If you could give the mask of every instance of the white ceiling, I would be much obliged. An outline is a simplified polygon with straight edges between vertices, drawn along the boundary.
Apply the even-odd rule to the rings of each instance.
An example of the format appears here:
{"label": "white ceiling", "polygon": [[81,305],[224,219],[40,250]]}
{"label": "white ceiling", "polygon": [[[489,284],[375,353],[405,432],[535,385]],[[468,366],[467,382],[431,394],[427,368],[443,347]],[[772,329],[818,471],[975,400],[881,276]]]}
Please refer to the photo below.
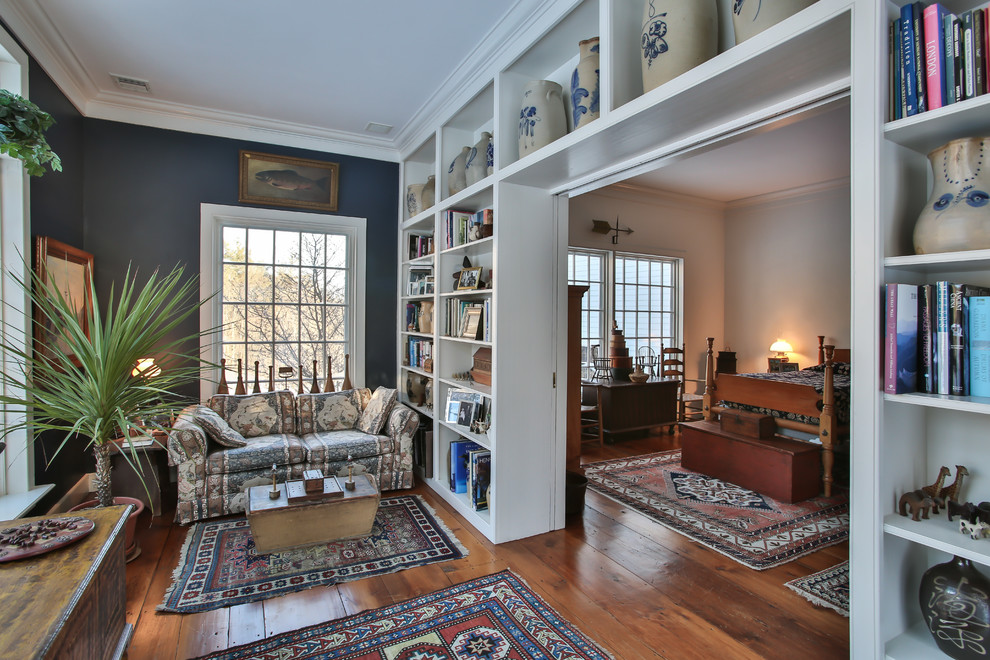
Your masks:
{"label": "white ceiling", "polygon": [[[389,160],[418,147],[424,133],[445,120],[450,107],[491,79],[489,68],[556,0],[379,0],[373,3],[356,0],[167,0],[0,0],[0,16],[84,116]],[[848,105],[831,109],[683,159],[628,181],[634,185],[727,202],[849,176]],[[111,73],[149,81],[151,94],[123,91],[114,84]],[[386,136],[365,130],[369,121],[394,126]]]}

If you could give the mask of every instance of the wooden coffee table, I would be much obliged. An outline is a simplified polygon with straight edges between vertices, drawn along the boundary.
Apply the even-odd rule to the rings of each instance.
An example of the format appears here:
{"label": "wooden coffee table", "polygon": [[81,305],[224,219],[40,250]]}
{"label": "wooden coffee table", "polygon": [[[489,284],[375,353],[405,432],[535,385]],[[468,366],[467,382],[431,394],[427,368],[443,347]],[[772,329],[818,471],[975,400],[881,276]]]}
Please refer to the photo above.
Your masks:
{"label": "wooden coffee table", "polygon": [[[285,483],[278,484],[279,499],[270,499],[271,486],[256,486],[249,489],[247,517],[254,538],[256,551],[263,554],[345,539],[366,536],[371,532],[380,501],[380,495],[373,477],[367,474],[358,474],[353,477],[355,490],[343,490],[343,494],[328,499],[288,502]],[[337,479],[342,487],[348,478],[342,477]]]}

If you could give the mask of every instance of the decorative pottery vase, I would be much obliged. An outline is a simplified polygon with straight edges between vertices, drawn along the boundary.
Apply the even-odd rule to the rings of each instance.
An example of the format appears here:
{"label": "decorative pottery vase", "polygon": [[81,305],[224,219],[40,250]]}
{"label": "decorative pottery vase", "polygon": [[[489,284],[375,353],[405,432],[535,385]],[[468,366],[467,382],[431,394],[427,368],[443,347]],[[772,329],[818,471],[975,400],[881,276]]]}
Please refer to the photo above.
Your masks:
{"label": "decorative pottery vase", "polygon": [[715,56],[718,48],[717,0],[645,0],[640,43],[642,58],[642,71],[644,94]]}
{"label": "decorative pottery vase", "polygon": [[470,186],[482,180],[488,175],[487,162],[487,153],[493,136],[487,132],[482,132],[481,137],[477,143],[471,148],[466,160],[465,169],[466,185]]}
{"label": "decorative pottery vase", "polygon": [[599,38],[596,37],[579,42],[580,60],[572,75],[571,82],[571,104],[572,130],[575,130],[598,118],[600,114],[599,105]]}
{"label": "decorative pottery vase", "polygon": [[466,163],[468,155],[470,154],[471,148],[465,146],[451,163],[448,172],[448,194],[453,195],[463,190],[467,187],[466,176]]}
{"label": "decorative pottery vase", "polygon": [[634,369],[629,375],[629,380],[635,383],[642,383],[646,382],[649,378],[649,374],[643,371],[641,364],[637,364]]}
{"label": "decorative pottery vase", "polygon": [[422,203],[422,195],[425,184],[420,183],[418,184],[411,184],[407,186],[406,201],[406,208],[410,217],[417,215],[424,210]]}
{"label": "decorative pottery vase", "polygon": [[951,561],[933,566],[923,574],[919,591],[919,602],[925,622],[939,649],[948,656],[957,660],[985,658],[990,647],[990,581],[972,565],[970,560],[955,556]]}
{"label": "decorative pottery vase", "polygon": [[520,158],[547,145],[567,133],[567,123],[561,85],[547,80],[536,80],[526,84],[523,90],[519,124],[518,145]]}
{"label": "decorative pottery vase", "polygon": [[426,379],[424,387],[424,400],[426,408],[433,409],[433,379]]}
{"label": "decorative pottery vase", "polygon": [[934,150],[928,156],[933,174],[933,190],[915,225],[913,238],[915,250],[919,254],[990,248],[990,162],[986,161],[990,153],[990,137],[958,139]]}
{"label": "decorative pottery vase", "polygon": [[735,43],[738,44],[744,41],[803,9],[813,4],[817,0],[733,0],[732,7],[732,18],[735,36]]}
{"label": "decorative pottery vase", "polygon": [[423,188],[421,201],[422,205],[422,211],[431,208],[435,203],[435,176],[430,174]]}

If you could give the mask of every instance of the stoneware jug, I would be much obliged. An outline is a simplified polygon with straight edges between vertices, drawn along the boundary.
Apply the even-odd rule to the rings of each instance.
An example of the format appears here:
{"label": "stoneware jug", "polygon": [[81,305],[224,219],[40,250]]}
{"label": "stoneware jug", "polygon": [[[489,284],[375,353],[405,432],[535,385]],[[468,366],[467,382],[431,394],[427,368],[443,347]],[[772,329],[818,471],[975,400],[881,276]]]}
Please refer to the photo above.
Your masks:
{"label": "stoneware jug", "polygon": [[813,4],[817,0],[733,0],[732,7],[732,18],[736,44],[744,41],[803,9]]}
{"label": "stoneware jug", "polygon": [[579,62],[572,75],[570,92],[571,100],[571,126],[573,131],[598,118],[600,114],[599,105],[599,38],[596,37],[579,42],[580,57]]}
{"label": "stoneware jug", "polygon": [[424,185],[421,197],[422,203],[422,210],[430,209],[435,203],[435,175],[430,175]]}
{"label": "stoneware jug", "polygon": [[406,209],[411,218],[424,210],[422,203],[422,195],[425,184],[420,183],[418,184],[410,184],[407,186],[406,201]]}
{"label": "stoneware jug", "polygon": [[528,83],[524,86],[520,113],[518,143],[520,158],[547,145],[567,133],[567,123],[561,86],[553,81],[537,80]]}
{"label": "stoneware jug", "polygon": [[644,94],[715,56],[718,48],[717,0],[645,0],[640,41]]}
{"label": "stoneware jug", "polygon": [[470,186],[480,181],[488,175],[486,159],[492,136],[489,132],[482,132],[481,137],[477,143],[471,149],[467,157],[466,164],[466,184]]}
{"label": "stoneware jug", "polygon": [[919,254],[990,248],[990,176],[987,159],[990,137],[984,138],[965,138],[952,141],[932,151],[928,156],[933,176],[933,190],[915,225],[913,238],[915,250]]}
{"label": "stoneware jug", "polygon": [[465,167],[467,158],[472,148],[465,146],[452,162],[448,170],[448,194],[453,195],[467,188]]}
{"label": "stoneware jug", "polygon": [[986,650],[990,644],[990,581],[974,567],[969,559],[954,556],[952,560],[931,567],[922,576],[919,592],[919,603],[924,620],[937,646],[944,653],[955,660],[986,658]]}

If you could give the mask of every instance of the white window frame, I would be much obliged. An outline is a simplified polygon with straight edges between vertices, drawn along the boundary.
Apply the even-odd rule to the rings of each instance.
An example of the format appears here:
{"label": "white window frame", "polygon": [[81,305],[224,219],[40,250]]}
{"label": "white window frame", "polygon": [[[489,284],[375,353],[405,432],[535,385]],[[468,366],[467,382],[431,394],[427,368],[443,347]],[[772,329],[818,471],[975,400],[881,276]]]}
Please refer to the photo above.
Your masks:
{"label": "white window frame", "polygon": [[[364,383],[365,345],[366,248],[367,219],[363,218],[212,204],[201,204],[201,236],[200,293],[202,298],[212,297],[200,310],[200,326],[203,331],[220,326],[222,302],[219,295],[214,295],[220,288],[222,280],[222,230],[227,225],[252,228],[343,234],[348,237],[348,298],[351,307],[346,330],[347,351],[350,355],[349,367],[351,380],[356,384]],[[201,355],[210,362],[220,363],[220,343],[215,337],[205,336],[201,340]],[[200,399],[206,402],[216,391],[216,384],[219,379],[219,368],[214,368],[210,377],[202,379],[200,385]]]}
{"label": "white window frame", "polygon": [[[0,267],[4,268],[0,282],[0,329],[6,342],[17,346],[31,336],[30,303],[26,294],[10,273],[18,273],[24,279],[30,278],[30,241],[29,178],[19,160],[3,155],[0,159]],[[0,456],[0,521],[22,517],[53,485],[36,486],[34,479],[34,448],[27,429],[22,429],[5,436],[6,448]],[[28,56],[5,30],[0,27],[0,87],[25,97],[28,93]],[[3,425],[13,425],[25,419],[23,414],[3,406]],[[4,373],[11,373],[20,368],[4,354],[0,360]],[[13,396],[23,396],[23,392],[4,388],[4,393]]]}

